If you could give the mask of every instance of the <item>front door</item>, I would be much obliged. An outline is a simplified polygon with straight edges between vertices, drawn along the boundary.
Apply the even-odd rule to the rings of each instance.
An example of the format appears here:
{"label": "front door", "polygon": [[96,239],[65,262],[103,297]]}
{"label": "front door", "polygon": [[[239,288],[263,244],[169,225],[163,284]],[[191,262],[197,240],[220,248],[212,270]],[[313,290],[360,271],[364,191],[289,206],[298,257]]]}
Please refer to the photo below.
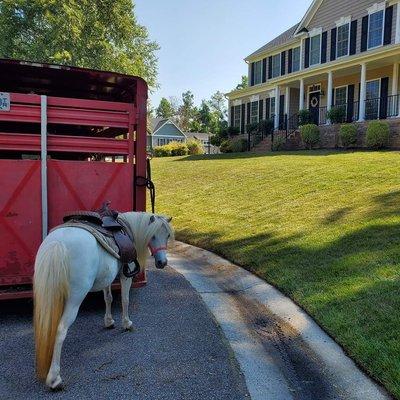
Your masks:
{"label": "front door", "polygon": [[310,93],[309,98],[309,108],[311,116],[312,123],[319,125],[319,121],[320,101],[320,92],[313,92],[315,93]]}

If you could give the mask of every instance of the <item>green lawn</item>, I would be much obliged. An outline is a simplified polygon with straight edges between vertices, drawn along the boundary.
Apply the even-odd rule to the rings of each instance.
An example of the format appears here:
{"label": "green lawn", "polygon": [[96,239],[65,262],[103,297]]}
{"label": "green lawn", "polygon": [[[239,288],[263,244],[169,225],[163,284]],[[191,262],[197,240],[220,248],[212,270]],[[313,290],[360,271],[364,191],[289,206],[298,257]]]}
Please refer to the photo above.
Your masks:
{"label": "green lawn", "polygon": [[157,187],[157,212],[173,216],[178,239],[214,251],[232,261],[253,271],[283,291],[310,313],[346,350],[356,361],[400,399],[400,152],[298,152],[267,155],[235,155],[185,157],[153,160],[154,181]]}

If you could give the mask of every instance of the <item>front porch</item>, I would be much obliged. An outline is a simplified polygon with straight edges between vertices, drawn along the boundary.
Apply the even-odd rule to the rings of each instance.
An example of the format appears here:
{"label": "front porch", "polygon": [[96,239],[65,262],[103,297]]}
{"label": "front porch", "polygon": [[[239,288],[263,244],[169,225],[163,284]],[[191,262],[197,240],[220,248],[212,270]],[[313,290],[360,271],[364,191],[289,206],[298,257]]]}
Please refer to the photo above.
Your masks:
{"label": "front porch", "polygon": [[270,101],[266,103],[273,103],[274,107],[269,116],[267,109],[266,118],[273,118],[275,130],[295,131],[299,125],[299,110],[308,110],[313,123],[320,125],[329,125],[331,122],[328,117],[329,110],[341,108],[343,116],[340,122],[360,122],[378,119],[384,119],[400,117],[399,73],[399,65],[400,55],[339,69],[333,70],[323,74],[312,75],[288,83],[284,86],[278,86],[269,95]]}

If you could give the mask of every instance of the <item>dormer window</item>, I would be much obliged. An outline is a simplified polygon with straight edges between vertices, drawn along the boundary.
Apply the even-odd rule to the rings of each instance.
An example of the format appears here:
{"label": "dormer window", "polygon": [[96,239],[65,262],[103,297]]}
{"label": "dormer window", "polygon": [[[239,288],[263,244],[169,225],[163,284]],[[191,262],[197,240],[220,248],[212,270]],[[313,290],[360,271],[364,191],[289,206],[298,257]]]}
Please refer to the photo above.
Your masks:
{"label": "dormer window", "polygon": [[368,36],[368,49],[370,49],[381,46],[383,45],[384,23],[384,10],[380,10],[376,12],[369,15]]}
{"label": "dormer window", "polygon": [[321,34],[313,35],[310,39],[310,66],[320,64],[321,60]]}

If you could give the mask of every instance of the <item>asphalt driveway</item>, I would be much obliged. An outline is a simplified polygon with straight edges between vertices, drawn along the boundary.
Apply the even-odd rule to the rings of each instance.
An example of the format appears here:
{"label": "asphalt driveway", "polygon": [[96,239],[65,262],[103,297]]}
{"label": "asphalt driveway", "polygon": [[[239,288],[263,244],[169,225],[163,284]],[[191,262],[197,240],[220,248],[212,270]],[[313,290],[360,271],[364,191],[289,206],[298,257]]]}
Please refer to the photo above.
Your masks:
{"label": "asphalt driveway", "polygon": [[134,332],[124,332],[120,327],[120,309],[119,298],[113,304],[114,318],[117,322],[115,330],[103,329],[104,304],[101,293],[93,295],[83,304],[77,320],[70,330],[63,349],[62,366],[61,372],[65,387],[63,392],[51,393],[36,381],[34,371],[33,335],[31,322],[32,304],[26,301],[0,303],[0,396],[1,400],[38,399],[105,399],[176,400],[191,399],[240,400],[249,398],[244,379],[231,350],[217,324],[199,296],[183,277],[170,268],[160,271],[150,268],[148,275],[149,284],[144,288],[132,291],[131,318],[136,328]]}

